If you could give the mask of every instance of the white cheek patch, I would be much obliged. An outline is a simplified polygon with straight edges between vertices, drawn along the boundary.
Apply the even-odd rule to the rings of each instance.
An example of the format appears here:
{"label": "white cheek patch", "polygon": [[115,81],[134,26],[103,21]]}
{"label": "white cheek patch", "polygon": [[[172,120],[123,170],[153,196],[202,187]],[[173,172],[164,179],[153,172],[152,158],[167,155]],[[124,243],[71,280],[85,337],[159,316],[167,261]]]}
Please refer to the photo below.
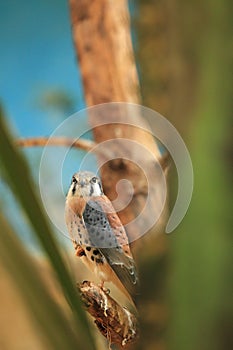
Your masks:
{"label": "white cheek patch", "polygon": [[94,196],[98,196],[102,195],[102,192],[98,183],[94,183],[92,186],[93,191],[92,195]]}

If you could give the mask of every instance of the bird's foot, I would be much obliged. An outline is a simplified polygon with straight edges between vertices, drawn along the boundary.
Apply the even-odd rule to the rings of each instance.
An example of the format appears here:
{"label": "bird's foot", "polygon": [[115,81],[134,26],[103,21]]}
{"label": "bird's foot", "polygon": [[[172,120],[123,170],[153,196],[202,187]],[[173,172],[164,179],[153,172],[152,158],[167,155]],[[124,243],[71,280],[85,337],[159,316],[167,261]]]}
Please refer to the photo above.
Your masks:
{"label": "bird's foot", "polygon": [[109,288],[105,288],[104,285],[104,281],[103,281],[98,285],[100,289],[102,289],[105,294],[109,295],[110,293],[110,289]]}

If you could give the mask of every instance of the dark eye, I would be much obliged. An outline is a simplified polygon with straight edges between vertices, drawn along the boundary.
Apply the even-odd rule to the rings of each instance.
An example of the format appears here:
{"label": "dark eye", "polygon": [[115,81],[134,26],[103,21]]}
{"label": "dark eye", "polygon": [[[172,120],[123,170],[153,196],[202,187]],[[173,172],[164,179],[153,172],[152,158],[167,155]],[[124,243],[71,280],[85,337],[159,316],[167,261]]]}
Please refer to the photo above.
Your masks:
{"label": "dark eye", "polygon": [[96,183],[97,181],[97,177],[93,177],[91,180],[91,182]]}
{"label": "dark eye", "polygon": [[72,183],[76,183],[75,184],[77,183],[77,180],[74,175],[72,178]]}

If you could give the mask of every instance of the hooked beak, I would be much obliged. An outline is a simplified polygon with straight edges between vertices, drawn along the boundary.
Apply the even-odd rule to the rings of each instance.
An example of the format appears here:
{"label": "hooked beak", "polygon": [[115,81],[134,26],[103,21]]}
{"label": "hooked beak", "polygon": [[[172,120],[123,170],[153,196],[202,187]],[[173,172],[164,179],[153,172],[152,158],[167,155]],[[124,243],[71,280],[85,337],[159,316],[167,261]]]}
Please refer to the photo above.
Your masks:
{"label": "hooked beak", "polygon": [[83,187],[84,187],[85,183],[85,181],[83,180],[80,181],[80,186]]}

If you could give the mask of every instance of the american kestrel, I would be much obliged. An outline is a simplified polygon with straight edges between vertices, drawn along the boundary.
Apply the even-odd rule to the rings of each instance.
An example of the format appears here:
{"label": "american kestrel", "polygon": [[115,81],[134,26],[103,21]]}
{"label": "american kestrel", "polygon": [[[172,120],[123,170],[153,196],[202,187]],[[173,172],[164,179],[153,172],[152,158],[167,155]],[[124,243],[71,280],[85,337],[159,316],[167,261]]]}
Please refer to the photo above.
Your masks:
{"label": "american kestrel", "polygon": [[105,281],[112,281],[118,288],[124,292],[130,301],[134,300],[137,290],[138,281],[135,264],[130,249],[127,235],[123,226],[108,197],[104,195],[100,179],[95,174],[85,171],[74,174],[67,196],[65,212],[67,228],[74,244],[76,251],[76,255],[80,257],[87,267],[98,276],[103,287]]}

